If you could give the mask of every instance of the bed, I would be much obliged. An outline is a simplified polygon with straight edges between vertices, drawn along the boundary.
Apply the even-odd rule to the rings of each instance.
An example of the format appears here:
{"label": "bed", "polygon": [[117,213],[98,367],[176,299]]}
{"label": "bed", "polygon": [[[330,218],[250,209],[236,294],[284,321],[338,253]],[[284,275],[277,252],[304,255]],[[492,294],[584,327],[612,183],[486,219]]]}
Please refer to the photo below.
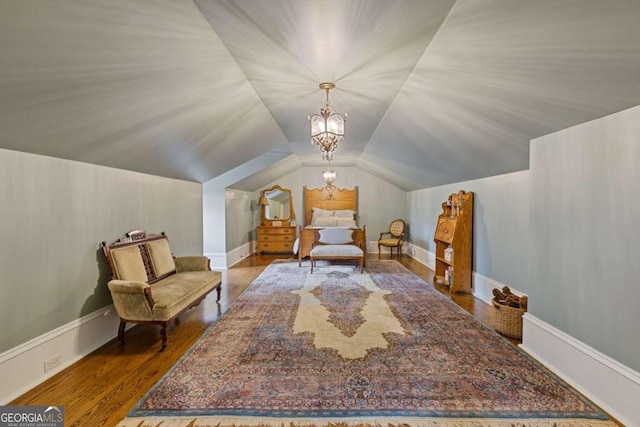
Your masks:
{"label": "bed", "polygon": [[[301,265],[302,259],[309,256],[313,244],[315,231],[332,226],[346,227],[354,230],[353,240],[359,243],[366,256],[366,228],[357,226],[358,190],[357,186],[352,189],[342,189],[332,186],[315,189],[309,189],[303,186],[304,222],[301,226],[298,234],[299,238],[298,255],[299,265]],[[330,217],[336,218],[334,223],[318,221],[318,215],[322,215],[323,211]],[[317,222],[313,223],[314,213]]]}

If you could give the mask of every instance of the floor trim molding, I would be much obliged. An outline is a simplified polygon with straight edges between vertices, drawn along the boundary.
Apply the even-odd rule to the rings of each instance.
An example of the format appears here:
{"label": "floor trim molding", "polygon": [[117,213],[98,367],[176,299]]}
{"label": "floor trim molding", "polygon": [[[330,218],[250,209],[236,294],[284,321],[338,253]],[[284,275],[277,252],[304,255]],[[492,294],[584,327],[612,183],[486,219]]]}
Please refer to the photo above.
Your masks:
{"label": "floor trim molding", "polygon": [[508,286],[511,292],[518,296],[526,295],[524,293],[512,287],[476,272],[472,272],[472,279],[473,295],[489,305],[492,305],[493,295],[493,288],[501,289],[505,286]]}
{"label": "floor trim molding", "polygon": [[[484,302],[490,305],[492,304],[493,294],[493,289],[496,288],[501,289],[506,285],[502,283],[474,271],[472,274],[472,294]],[[435,269],[435,254],[417,246],[409,244],[407,248],[407,253],[417,261],[433,270]],[[522,292],[510,287],[511,291],[518,296],[523,295]]]}
{"label": "floor trim molding", "polygon": [[204,256],[208,257],[210,261],[210,265],[212,270],[226,270],[228,267],[228,257],[227,253],[205,253]]}
{"label": "floor trim molding", "polygon": [[[88,315],[68,323],[0,354],[0,376],[3,380],[0,384],[0,405],[4,405],[13,400],[74,363],[116,337],[119,323],[119,318],[113,306],[109,305]],[[44,361],[56,356],[60,356],[60,362],[54,369],[44,372]],[[55,406],[55,401],[50,403]]]}
{"label": "floor trim molding", "polygon": [[637,398],[640,394],[640,374],[615,360],[596,350],[549,324],[537,318],[529,313],[525,313],[523,320],[523,343],[519,346],[531,355],[623,424],[627,426],[640,426],[640,406]]}
{"label": "floor trim molding", "polygon": [[248,242],[232,250],[227,253],[226,261],[228,268],[229,268],[241,261],[243,259],[251,255],[254,251],[253,252],[254,242]]}
{"label": "floor trim molding", "polygon": [[420,247],[416,245],[409,244],[407,248],[407,254],[419,262],[432,270],[435,270],[435,254]]}

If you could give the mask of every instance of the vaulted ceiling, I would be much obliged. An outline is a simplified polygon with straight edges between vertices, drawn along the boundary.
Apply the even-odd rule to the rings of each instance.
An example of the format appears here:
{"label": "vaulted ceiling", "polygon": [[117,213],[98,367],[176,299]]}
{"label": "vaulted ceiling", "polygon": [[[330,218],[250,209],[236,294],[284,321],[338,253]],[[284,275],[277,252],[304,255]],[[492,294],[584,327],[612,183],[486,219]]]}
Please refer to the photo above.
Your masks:
{"label": "vaulted ceiling", "polygon": [[0,147],[204,183],[233,170],[253,190],[266,183],[254,176],[272,177],[268,170],[284,164],[288,169],[323,164],[319,150],[309,143],[307,115],[318,111],[326,97],[317,84],[329,80],[338,86],[330,92],[331,106],[349,113],[345,137],[335,155],[335,164],[357,167],[375,174],[407,191],[527,169],[530,139],[640,104],[640,3],[636,0],[297,0],[0,0]]}

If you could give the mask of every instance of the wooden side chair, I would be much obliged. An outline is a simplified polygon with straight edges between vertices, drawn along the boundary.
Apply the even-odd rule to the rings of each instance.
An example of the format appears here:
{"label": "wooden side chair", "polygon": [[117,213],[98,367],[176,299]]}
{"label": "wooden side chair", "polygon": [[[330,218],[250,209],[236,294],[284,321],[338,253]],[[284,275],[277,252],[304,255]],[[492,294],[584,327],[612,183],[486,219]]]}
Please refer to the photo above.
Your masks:
{"label": "wooden side chair", "polygon": [[389,227],[389,231],[380,233],[380,237],[378,241],[378,252],[380,258],[380,250],[381,246],[389,247],[391,252],[391,257],[393,254],[393,248],[397,249],[399,259],[402,255],[402,246],[405,233],[406,223],[401,219],[397,219],[392,221]]}

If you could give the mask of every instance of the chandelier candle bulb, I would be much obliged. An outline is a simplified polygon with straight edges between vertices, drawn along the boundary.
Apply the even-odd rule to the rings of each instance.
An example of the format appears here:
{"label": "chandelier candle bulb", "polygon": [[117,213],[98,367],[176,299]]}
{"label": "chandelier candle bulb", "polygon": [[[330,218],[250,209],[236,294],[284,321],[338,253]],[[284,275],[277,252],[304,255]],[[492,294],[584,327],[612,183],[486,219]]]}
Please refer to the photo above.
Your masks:
{"label": "chandelier candle bulb", "polygon": [[338,143],[344,139],[344,129],[347,113],[341,114],[336,112],[330,107],[329,94],[329,90],[336,88],[334,83],[327,82],[319,84],[319,88],[326,91],[326,97],[325,106],[321,108],[319,114],[310,115],[306,116],[310,123],[311,145],[316,144],[320,147],[324,160],[331,160],[333,153],[337,147]]}

